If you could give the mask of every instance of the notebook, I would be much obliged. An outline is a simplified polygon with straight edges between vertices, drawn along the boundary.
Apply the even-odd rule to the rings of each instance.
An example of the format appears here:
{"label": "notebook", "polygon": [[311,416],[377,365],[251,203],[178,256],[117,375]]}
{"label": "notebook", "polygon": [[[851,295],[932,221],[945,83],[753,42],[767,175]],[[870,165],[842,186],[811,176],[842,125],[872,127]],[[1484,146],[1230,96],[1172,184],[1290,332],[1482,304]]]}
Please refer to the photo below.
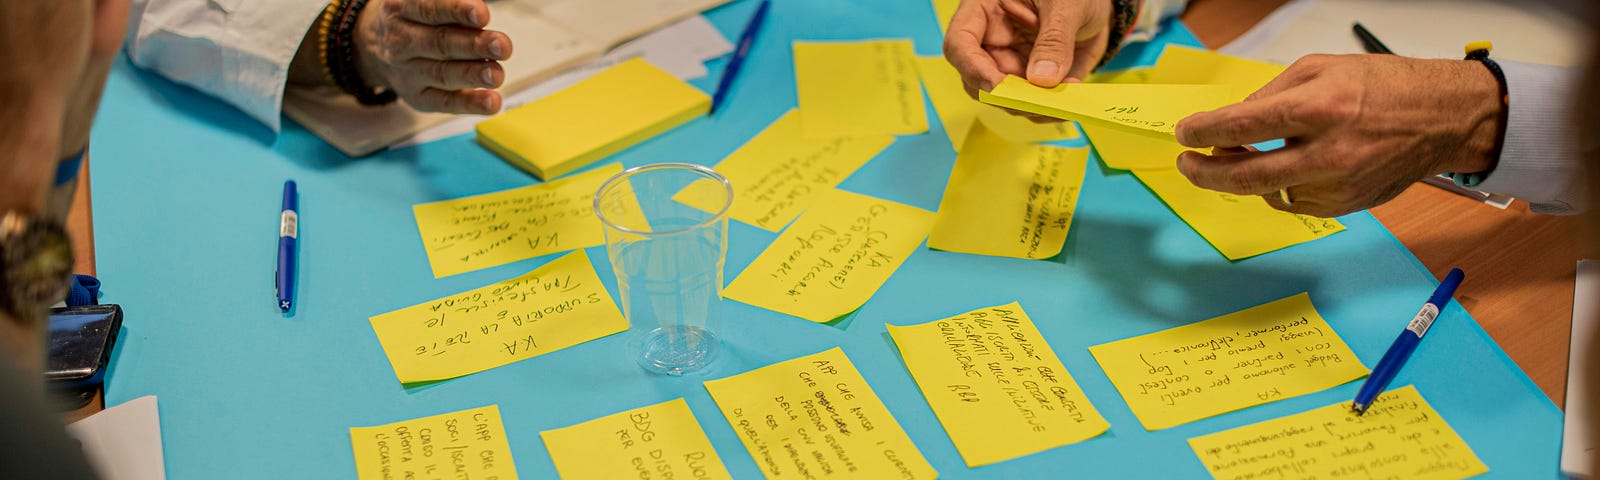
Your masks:
{"label": "notebook", "polygon": [[[489,29],[504,32],[513,42],[512,58],[502,63],[506,76],[501,91],[512,92],[599,57],[608,50],[631,38],[724,3],[730,0],[501,0],[488,2],[491,13]],[[319,90],[292,88],[285,93],[284,114],[347,155],[360,156],[374,152],[424,129],[448,120],[455,115],[417,112],[402,101],[383,106],[369,107],[358,104],[353,97],[326,89]]]}
{"label": "notebook", "polygon": [[641,58],[635,57],[552,95],[522,106],[480,123],[477,127],[477,141],[513,164],[544,180],[555,178],[680,125],[709,112],[710,96]]}

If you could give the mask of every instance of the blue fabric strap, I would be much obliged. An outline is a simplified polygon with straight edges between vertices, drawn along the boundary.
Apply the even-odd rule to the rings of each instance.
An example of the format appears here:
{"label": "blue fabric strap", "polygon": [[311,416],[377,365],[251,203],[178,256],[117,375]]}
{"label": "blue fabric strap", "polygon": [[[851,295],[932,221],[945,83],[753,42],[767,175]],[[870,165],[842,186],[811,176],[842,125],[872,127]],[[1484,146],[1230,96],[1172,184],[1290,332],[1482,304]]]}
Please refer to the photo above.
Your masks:
{"label": "blue fabric strap", "polygon": [[97,278],[89,275],[84,275],[78,274],[70,284],[70,288],[65,303],[72,307],[88,305],[98,305],[99,291],[101,284]]}

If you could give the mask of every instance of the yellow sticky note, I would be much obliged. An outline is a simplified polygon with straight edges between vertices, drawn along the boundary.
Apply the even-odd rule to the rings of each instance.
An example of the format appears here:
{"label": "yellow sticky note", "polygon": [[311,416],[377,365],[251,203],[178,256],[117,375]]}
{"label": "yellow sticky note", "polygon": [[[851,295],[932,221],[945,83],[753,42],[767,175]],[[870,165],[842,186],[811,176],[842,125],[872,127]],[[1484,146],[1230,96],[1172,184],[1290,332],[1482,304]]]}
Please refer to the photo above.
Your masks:
{"label": "yellow sticky note", "polygon": [[1019,304],[1015,303],[987,308],[920,325],[901,327],[891,325],[887,327],[907,367],[969,468],[1000,462],[1097,437],[1109,428]]}
{"label": "yellow sticky note", "polygon": [[932,0],[931,2],[940,31],[943,32],[947,31],[948,26],[961,0]]}
{"label": "yellow sticky note", "polygon": [[727,298],[817,322],[833,321],[859,309],[919,245],[927,236],[936,216],[932,212],[880,199],[834,189],[821,194],[812,207],[789,227],[730,284],[724,292]]}
{"label": "yellow sticky note", "polygon": [[595,272],[584,250],[579,250],[554,260],[525,275],[484,287],[372,317],[370,322],[400,381],[406,383],[449,379],[520,361],[625,330],[629,325]]}
{"label": "yellow sticky note", "polygon": [[798,100],[804,134],[812,139],[872,134],[915,134],[928,131],[926,115],[913,61],[912,42],[902,39],[853,42],[794,42],[793,49]]}
{"label": "yellow sticky note", "polygon": [[1013,142],[1020,143],[1043,142],[1077,137],[1077,131],[1071,122],[1036,123],[1026,118],[1009,113],[1003,109],[974,100],[966,92],[959,74],[942,56],[916,57],[916,65],[923,84],[955,149],[961,151],[968,132],[973,124],[981,118],[988,129]]}
{"label": "yellow sticky note", "polygon": [[1050,258],[1060,253],[1067,236],[1086,170],[1087,150],[1012,143],[987,130],[981,122],[974,126],[958,156],[939,208],[937,218],[928,240],[929,247],[946,251],[1030,259]]}
{"label": "yellow sticky note", "polygon": [[1257,478],[1396,478],[1412,480],[1451,480],[1472,477],[1489,471],[1460,437],[1422,397],[1415,387],[1407,386],[1382,393],[1364,415],[1353,414],[1348,401],[1289,416],[1189,439],[1188,443],[1215,479]]}
{"label": "yellow sticky note", "polygon": [[1149,79],[1152,73],[1150,68],[1146,67],[1141,67],[1122,70],[1097,72],[1091,75],[1084,81],[1088,83],[1113,83],[1132,84],[1149,83]]}
{"label": "yellow sticky note", "polygon": [[986,103],[1022,111],[1089,124],[1093,123],[1159,139],[1173,140],[1175,126],[1178,121],[1194,113],[1211,110],[1237,102],[1244,97],[1235,87],[1224,85],[1196,85],[1081,83],[1062,84],[1048,89],[1032,85],[1022,78],[1008,76],[990,92],[980,92],[980,100]]}
{"label": "yellow sticky note", "polygon": [[653,479],[732,479],[686,402],[680,398],[666,402],[622,412],[568,427],[545,431],[540,434],[560,477],[569,480],[606,480],[628,478]]}
{"label": "yellow sticky note", "polygon": [[823,352],[778,363],[731,377],[705,382],[706,388],[767,479],[932,479],[938,476],[840,348],[834,348]]}
{"label": "yellow sticky note", "polygon": [[1157,195],[1182,219],[1219,251],[1231,260],[1246,258],[1322,238],[1346,229],[1337,220],[1290,213],[1274,209],[1259,197],[1234,195],[1196,187],[1176,169],[1157,170],[1133,170],[1134,175]]}
{"label": "yellow sticky note", "polygon": [[1122,170],[1155,169],[1175,169],[1178,155],[1189,149],[1170,139],[1157,139],[1099,125],[1083,124],[1084,132],[1093,146],[1098,155],[1107,167]]}
{"label": "yellow sticky note", "polygon": [[[807,140],[802,133],[800,115],[796,110],[790,110],[713,168],[728,179],[734,190],[734,201],[728,212],[730,217],[770,231],[778,231],[811,205],[817,195],[832,189],[894,141],[893,135],[882,134]],[[710,180],[702,180],[690,185],[672,199],[709,212],[721,207],[720,202],[724,198],[720,184]]]}
{"label": "yellow sticky note", "polygon": [[1147,430],[1158,430],[1257,405],[1327,389],[1365,376],[1369,371],[1315,310],[1308,295],[1304,293],[1190,325],[1091,347],[1090,351]]}
{"label": "yellow sticky note", "polygon": [[556,93],[481,122],[476,128],[478,142],[508,161],[542,179],[558,177],[708,113],[711,100],[706,94],[639,57],[621,63]]}
{"label": "yellow sticky note", "polygon": [[1233,85],[1246,94],[1253,92],[1269,82],[1284,70],[1283,66],[1190,47],[1168,44],[1151,70],[1147,82],[1157,84],[1192,84]]}
{"label": "yellow sticky note", "polygon": [[[451,200],[414,205],[413,211],[430,265],[436,278],[448,276],[558,252],[590,247],[604,243],[603,226],[593,211],[593,197],[601,184],[622,170],[621,165],[610,165],[562,180]],[[630,197],[619,197],[619,201],[630,201]]]}
{"label": "yellow sticky note", "polygon": [[449,471],[451,478],[468,478],[514,480],[518,478],[497,404],[483,407],[370,427],[355,427],[350,429],[358,480],[367,480],[411,478],[437,478]]}

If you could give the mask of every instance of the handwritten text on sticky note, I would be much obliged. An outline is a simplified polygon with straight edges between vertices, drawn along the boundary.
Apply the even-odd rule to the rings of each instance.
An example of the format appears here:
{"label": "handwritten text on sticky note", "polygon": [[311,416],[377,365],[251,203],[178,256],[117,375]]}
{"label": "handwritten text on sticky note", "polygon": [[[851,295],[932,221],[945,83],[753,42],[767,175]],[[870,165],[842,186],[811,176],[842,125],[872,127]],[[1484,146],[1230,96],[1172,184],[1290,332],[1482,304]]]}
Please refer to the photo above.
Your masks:
{"label": "handwritten text on sticky note", "polygon": [[978,122],[967,138],[947,185],[928,243],[930,248],[957,252],[1030,259],[1049,258],[1060,252],[1068,234],[1085,173],[1088,150],[1013,143],[991,132]]}
{"label": "handwritten text on sticky note", "polygon": [[1357,415],[1351,411],[1349,402],[1342,402],[1302,413],[1190,439],[1189,444],[1214,478],[1393,478],[1427,480],[1454,480],[1486,473],[1488,469],[1457,434],[1421,396],[1414,386],[1407,386],[1382,393],[1365,415]]}
{"label": "handwritten text on sticky note", "polygon": [[1276,210],[1259,197],[1241,196],[1199,188],[1193,185],[1176,169],[1157,170],[1133,170],[1134,175],[1161,198],[1175,213],[1214,247],[1230,260],[1246,258],[1322,238],[1342,231],[1346,228],[1335,219],[1315,217]]}
{"label": "handwritten text on sticky note", "polygon": [[1018,303],[981,309],[926,324],[887,328],[915,380],[969,468],[1003,461],[1092,438],[1105,432],[1110,427],[1090,402]]}
{"label": "handwritten text on sticky note", "polygon": [[1037,87],[1018,77],[1008,76],[990,92],[979,92],[981,101],[994,105],[1056,118],[1097,124],[1155,138],[1173,139],[1175,127],[1178,121],[1194,113],[1216,109],[1242,100],[1244,96],[1237,87],[1226,85],[1115,84],[1103,83],[1065,83],[1052,88]]}
{"label": "handwritten text on sticky note", "polygon": [[400,381],[406,383],[448,379],[481,371],[533,357],[625,330],[628,326],[609,293],[599,279],[585,251],[579,250],[555,260],[525,275],[485,287],[372,317],[370,321]]}
{"label": "handwritten text on sticky note", "polygon": [[[894,141],[894,136],[885,134],[817,139],[808,139],[803,136],[798,112],[792,109],[713,168],[727,178],[734,191],[734,201],[728,212],[730,217],[770,231],[778,231],[811,205],[818,194],[829,191]],[[721,208],[722,185],[710,180],[700,180],[674,196],[675,200],[705,211]]]}
{"label": "handwritten text on sticky note", "polygon": [[443,277],[558,252],[600,245],[604,242],[602,226],[592,207],[593,194],[604,181],[621,171],[621,165],[610,165],[557,181],[453,200],[415,205],[413,209],[426,252],[435,277]]}
{"label": "handwritten text on sticky note", "polygon": [[705,386],[767,479],[933,479],[937,475],[841,349],[834,349],[786,361],[727,378],[705,382]]}
{"label": "handwritten text on sticky note", "polygon": [[497,405],[483,407],[371,427],[356,427],[350,429],[358,480],[417,478],[463,478],[513,480],[518,478]]}
{"label": "handwritten text on sticky note", "polygon": [[794,42],[793,47],[798,102],[804,134],[813,138],[828,138],[866,134],[915,134],[927,131],[927,119],[921,91],[913,61],[914,56],[911,40],[899,39],[852,42]]}
{"label": "handwritten text on sticky note", "polygon": [[789,227],[727,287],[725,297],[816,322],[833,321],[860,308],[905,260],[927,236],[934,220],[932,212],[884,200],[839,190],[833,190],[819,195],[811,208]]}
{"label": "handwritten text on sticky note", "polygon": [[1090,351],[1147,430],[1158,430],[1244,408],[1327,389],[1365,376],[1369,372],[1315,309],[1305,293],[1181,327],[1091,347]]}
{"label": "handwritten text on sticky note", "polygon": [[698,479],[712,480],[732,478],[683,398],[618,413],[568,427],[541,432],[541,436],[560,477],[569,480],[605,480],[625,478]]}

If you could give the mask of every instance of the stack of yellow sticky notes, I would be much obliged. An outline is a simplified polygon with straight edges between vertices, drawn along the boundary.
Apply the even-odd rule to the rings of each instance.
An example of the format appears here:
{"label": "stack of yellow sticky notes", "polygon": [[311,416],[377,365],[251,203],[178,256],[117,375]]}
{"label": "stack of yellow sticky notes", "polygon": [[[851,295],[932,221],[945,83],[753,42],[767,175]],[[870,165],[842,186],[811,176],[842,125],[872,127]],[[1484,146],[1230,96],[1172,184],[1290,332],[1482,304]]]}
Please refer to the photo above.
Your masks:
{"label": "stack of yellow sticky notes", "polygon": [[709,111],[709,96],[638,57],[624,62],[557,93],[501,114],[477,125],[477,141],[513,164],[545,180],[560,176],[678,126]]}

